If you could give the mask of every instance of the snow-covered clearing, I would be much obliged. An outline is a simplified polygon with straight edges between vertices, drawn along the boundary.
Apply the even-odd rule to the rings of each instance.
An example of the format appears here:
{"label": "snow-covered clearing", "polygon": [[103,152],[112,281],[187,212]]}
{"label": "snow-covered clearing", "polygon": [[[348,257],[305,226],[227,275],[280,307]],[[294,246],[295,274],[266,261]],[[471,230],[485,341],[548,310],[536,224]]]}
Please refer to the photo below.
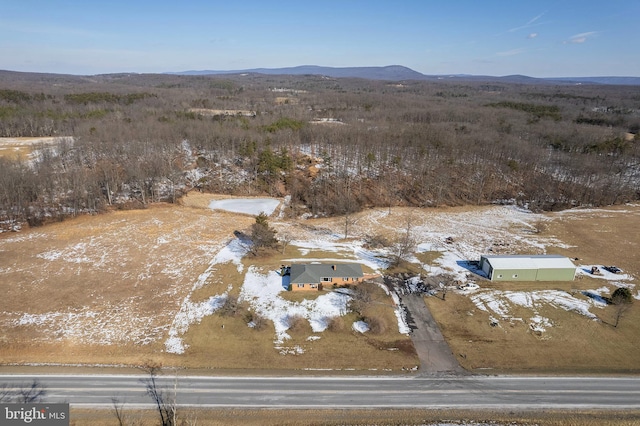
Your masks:
{"label": "snow-covered clearing", "polygon": [[209,207],[213,210],[223,210],[231,212],[244,214],[257,215],[263,212],[267,215],[271,215],[280,204],[280,200],[269,198],[249,198],[245,199],[237,198],[232,198],[230,199],[214,200],[210,202]]}

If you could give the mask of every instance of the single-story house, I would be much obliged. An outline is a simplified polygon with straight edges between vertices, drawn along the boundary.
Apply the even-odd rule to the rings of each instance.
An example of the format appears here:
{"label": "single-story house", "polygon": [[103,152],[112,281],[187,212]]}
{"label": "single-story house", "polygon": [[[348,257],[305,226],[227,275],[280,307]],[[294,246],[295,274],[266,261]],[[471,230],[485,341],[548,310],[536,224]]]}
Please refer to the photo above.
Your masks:
{"label": "single-story house", "polygon": [[576,273],[576,267],[569,258],[558,255],[482,255],[479,266],[491,281],[573,281]]}
{"label": "single-story house", "polygon": [[323,286],[334,285],[354,284],[363,280],[364,276],[362,268],[360,264],[353,263],[339,264],[317,264],[313,263],[311,264],[292,264],[290,268],[290,285],[292,291],[311,290],[322,290]]}

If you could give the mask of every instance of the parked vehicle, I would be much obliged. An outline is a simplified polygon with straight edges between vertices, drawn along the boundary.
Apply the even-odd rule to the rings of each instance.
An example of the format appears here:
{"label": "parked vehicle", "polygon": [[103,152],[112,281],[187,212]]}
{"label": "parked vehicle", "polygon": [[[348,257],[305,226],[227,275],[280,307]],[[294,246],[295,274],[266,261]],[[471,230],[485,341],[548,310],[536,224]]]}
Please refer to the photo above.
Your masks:
{"label": "parked vehicle", "polygon": [[603,266],[603,270],[604,269],[609,272],[616,274],[618,274],[622,273],[622,270],[615,266]]}
{"label": "parked vehicle", "polygon": [[460,286],[459,284],[458,289],[463,290],[474,290],[480,288],[479,285],[478,285],[474,283],[469,283],[461,285]]}

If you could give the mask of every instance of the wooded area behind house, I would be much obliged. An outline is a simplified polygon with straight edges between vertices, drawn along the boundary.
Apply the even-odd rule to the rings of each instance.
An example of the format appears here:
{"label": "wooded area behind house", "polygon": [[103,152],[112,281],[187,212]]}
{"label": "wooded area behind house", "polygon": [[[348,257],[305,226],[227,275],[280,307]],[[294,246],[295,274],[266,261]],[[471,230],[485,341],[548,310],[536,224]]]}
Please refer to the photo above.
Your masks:
{"label": "wooded area behind house", "polygon": [[29,157],[0,150],[0,228],[13,229],[26,222],[32,226],[78,214],[99,212],[111,208],[135,208],[159,201],[175,202],[189,190],[245,195],[291,196],[288,215],[346,215],[370,206],[430,206],[499,203],[516,203],[535,210],[554,210],[577,206],[602,206],[640,199],[640,86],[576,85],[526,85],[490,82],[390,82],[312,76],[276,76],[256,75],[195,76],[122,74],[85,76],[0,72],[0,138],[59,136],[59,143],[37,145]]}

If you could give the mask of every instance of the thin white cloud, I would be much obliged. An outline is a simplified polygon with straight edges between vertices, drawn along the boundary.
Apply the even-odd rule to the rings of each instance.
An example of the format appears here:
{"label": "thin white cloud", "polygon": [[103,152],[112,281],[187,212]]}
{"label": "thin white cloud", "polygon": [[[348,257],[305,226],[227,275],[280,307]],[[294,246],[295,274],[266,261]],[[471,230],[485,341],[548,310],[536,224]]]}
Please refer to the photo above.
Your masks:
{"label": "thin white cloud", "polygon": [[536,22],[547,13],[546,12],[546,11],[529,20],[527,23],[521,26],[515,27],[508,30],[506,31],[509,32],[515,32],[519,30],[524,29],[543,24],[545,22]]}
{"label": "thin white cloud", "polygon": [[541,18],[546,12],[546,11],[542,13],[531,19],[526,25],[530,25],[532,24]]}
{"label": "thin white cloud", "polygon": [[524,53],[525,51],[525,49],[519,48],[517,49],[513,49],[508,51],[498,52],[497,51],[496,56],[512,56]]}
{"label": "thin white cloud", "polygon": [[587,32],[578,34],[571,36],[568,40],[563,43],[567,44],[580,44],[585,42],[592,37],[597,34],[597,31],[590,31],[592,32]]}
{"label": "thin white cloud", "polygon": [[530,33],[527,37],[528,39],[532,39],[537,37],[538,35],[538,33],[533,32],[535,33]]}

